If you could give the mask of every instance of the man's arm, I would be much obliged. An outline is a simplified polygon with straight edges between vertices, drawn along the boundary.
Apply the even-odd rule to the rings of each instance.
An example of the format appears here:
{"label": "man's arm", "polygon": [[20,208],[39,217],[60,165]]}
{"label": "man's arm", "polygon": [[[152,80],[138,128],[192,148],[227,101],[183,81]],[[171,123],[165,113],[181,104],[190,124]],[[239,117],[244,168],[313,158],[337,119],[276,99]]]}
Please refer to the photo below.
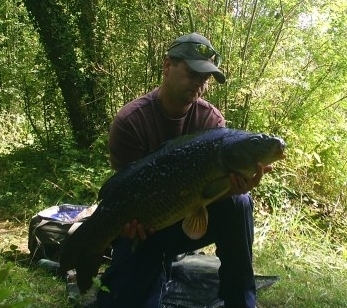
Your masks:
{"label": "man's arm", "polygon": [[130,123],[124,121],[116,116],[113,121],[110,128],[109,137],[109,146],[111,167],[116,170],[119,170],[123,168],[128,164],[135,161],[144,156],[145,152],[143,143],[141,139],[134,128]]}

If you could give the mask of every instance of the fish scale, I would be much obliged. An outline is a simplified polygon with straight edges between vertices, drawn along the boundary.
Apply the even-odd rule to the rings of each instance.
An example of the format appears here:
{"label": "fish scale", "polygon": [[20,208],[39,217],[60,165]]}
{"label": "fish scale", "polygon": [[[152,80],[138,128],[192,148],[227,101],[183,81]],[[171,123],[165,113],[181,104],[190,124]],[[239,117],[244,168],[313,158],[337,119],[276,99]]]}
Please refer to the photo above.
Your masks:
{"label": "fish scale", "polygon": [[[123,200],[127,203],[124,206],[130,220],[134,218],[134,213],[138,213],[141,218],[141,223],[146,227],[153,227],[156,229],[160,229],[167,224],[166,216],[174,222],[182,215],[178,209],[181,208],[186,212],[190,210],[183,204],[192,202],[188,199],[193,197],[196,202],[196,195],[201,195],[201,188],[210,180],[208,175],[212,173],[210,169],[214,169],[213,175],[219,172],[220,176],[227,174],[218,170],[211,162],[213,158],[210,154],[215,154],[211,146],[211,142],[206,142],[211,149],[209,152],[206,147],[200,142],[189,147],[186,151],[182,152],[177,150],[173,151],[172,155],[166,155],[165,160],[155,159],[153,164],[141,166],[135,165],[132,166],[133,170],[141,170],[141,172],[133,172],[132,179],[128,181],[123,181],[121,176],[120,190],[124,193],[118,195],[118,197],[111,207],[123,207],[122,202],[117,200]],[[202,171],[198,172],[190,167],[196,160],[200,160],[204,167]],[[139,193],[144,189],[142,186],[147,184],[150,179],[151,186],[157,188],[150,190],[147,194]],[[175,164],[178,155],[178,151],[180,156],[184,155],[190,159],[186,159],[179,165],[179,169]],[[152,207],[156,212],[157,220],[153,225],[152,218]],[[168,207],[166,204],[171,197],[172,206]],[[198,204],[205,205],[206,201],[202,200],[198,200]],[[188,189],[190,182],[195,182],[195,186]],[[198,155],[192,156],[189,152],[197,154],[204,152],[204,155]],[[128,195],[133,196],[131,199],[124,197]],[[161,181],[164,176],[166,181]],[[187,173],[188,167],[190,171]],[[182,193],[186,191],[190,193]],[[163,216],[163,219],[158,218]],[[160,154],[157,155],[161,158]],[[203,147],[205,151],[202,151]]]}
{"label": "fish scale", "polygon": [[207,221],[206,212],[201,210],[228,192],[231,188],[230,173],[235,172],[246,178],[250,177],[257,171],[257,162],[266,165],[284,157],[284,152],[285,143],[281,138],[226,128],[216,128],[180,137],[166,143],[161,148],[127,167],[110,178],[102,187],[99,194],[101,200],[96,210],[68,239],[64,244],[60,262],[63,271],[75,268],[77,275],[77,283],[82,293],[89,289],[92,283],[92,277],[96,275],[101,262],[103,253],[113,240],[119,236],[125,224],[136,218],[147,229],[152,228],[157,231],[183,220],[182,229],[192,239],[202,237],[207,228]]}

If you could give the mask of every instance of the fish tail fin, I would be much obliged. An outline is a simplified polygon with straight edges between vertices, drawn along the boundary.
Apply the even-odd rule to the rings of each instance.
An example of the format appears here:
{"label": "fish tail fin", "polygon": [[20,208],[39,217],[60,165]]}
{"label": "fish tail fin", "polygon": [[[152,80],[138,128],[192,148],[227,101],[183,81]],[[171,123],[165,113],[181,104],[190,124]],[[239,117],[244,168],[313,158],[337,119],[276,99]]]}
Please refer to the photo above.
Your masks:
{"label": "fish tail fin", "polygon": [[99,267],[102,261],[103,255],[101,254],[99,255],[90,255],[77,265],[76,270],[77,285],[81,294],[85,293],[89,290],[93,283],[93,277],[96,277],[98,273]]}
{"label": "fish tail fin", "polygon": [[80,229],[82,229],[84,225],[81,225],[81,226],[65,239],[62,245],[61,253],[59,263],[60,261],[60,267],[62,271],[67,271],[72,269],[76,269],[77,261],[80,257],[81,253],[85,248],[85,241],[80,240],[81,236],[80,237],[81,233],[83,234]]}
{"label": "fish tail fin", "polygon": [[92,285],[92,278],[96,276],[100,265],[102,261],[104,251],[95,247],[92,234],[89,234],[90,229],[86,221],[68,237],[62,246],[62,250],[60,258],[60,266],[61,272],[64,276],[68,270],[74,269],[76,270],[77,284],[81,293],[85,293]]}

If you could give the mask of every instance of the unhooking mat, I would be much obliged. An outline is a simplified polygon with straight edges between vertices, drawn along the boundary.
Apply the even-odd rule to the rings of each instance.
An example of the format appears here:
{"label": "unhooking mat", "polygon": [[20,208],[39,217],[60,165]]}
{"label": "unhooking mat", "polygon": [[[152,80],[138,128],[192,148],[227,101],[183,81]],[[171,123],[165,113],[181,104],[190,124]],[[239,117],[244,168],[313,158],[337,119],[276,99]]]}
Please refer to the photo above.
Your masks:
{"label": "unhooking mat", "polygon": [[[172,279],[167,283],[168,292],[163,300],[162,308],[215,308],[224,307],[223,301],[218,298],[218,290],[219,284],[218,269],[220,265],[220,261],[217,257],[210,255],[201,255],[188,255],[180,261],[174,263],[172,270]],[[279,280],[279,276],[266,276],[256,275],[255,277],[257,290],[263,289],[270,286],[278,280]]]}
{"label": "unhooking mat", "polygon": [[[223,301],[218,298],[218,288],[219,284],[218,269],[220,265],[220,261],[217,257],[210,255],[205,255],[197,254],[195,255],[188,255],[181,260],[173,263],[171,279],[167,284],[167,292],[162,301],[161,308],[224,308]],[[71,302],[75,308],[98,308],[96,301],[96,296],[95,289],[93,289],[83,296],[79,296],[78,288],[74,277],[70,277],[66,283],[67,294]],[[279,280],[279,276],[269,276],[255,275],[256,286],[257,290],[262,290],[270,286]],[[59,271],[59,263],[48,260],[39,260],[38,265],[47,269],[57,272]]]}

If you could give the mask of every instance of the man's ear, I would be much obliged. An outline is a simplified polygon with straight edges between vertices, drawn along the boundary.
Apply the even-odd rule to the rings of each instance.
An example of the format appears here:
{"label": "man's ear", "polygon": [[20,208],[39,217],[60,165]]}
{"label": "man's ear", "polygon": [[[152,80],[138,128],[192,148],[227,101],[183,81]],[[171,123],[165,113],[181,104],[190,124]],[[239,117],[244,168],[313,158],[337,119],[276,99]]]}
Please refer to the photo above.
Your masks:
{"label": "man's ear", "polygon": [[166,55],[163,61],[163,75],[166,76],[168,72],[169,68],[172,64],[169,57],[167,56]]}

